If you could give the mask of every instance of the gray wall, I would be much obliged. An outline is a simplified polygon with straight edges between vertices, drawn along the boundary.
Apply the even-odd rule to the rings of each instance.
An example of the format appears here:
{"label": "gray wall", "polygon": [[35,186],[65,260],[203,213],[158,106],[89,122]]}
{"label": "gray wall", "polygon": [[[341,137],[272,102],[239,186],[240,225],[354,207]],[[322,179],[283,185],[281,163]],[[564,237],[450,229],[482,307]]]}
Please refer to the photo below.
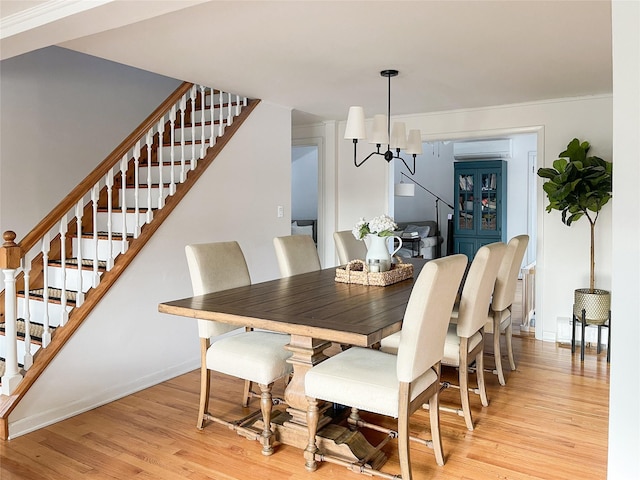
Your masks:
{"label": "gray wall", "polygon": [[291,216],[292,219],[318,219],[318,149],[314,146],[292,146],[292,163],[291,174],[292,180],[291,193],[292,197]]}
{"label": "gray wall", "polygon": [[0,127],[0,231],[15,230],[19,241],[54,207],[173,91],[183,82],[57,47],[49,47],[0,62],[0,109],[2,121]]}

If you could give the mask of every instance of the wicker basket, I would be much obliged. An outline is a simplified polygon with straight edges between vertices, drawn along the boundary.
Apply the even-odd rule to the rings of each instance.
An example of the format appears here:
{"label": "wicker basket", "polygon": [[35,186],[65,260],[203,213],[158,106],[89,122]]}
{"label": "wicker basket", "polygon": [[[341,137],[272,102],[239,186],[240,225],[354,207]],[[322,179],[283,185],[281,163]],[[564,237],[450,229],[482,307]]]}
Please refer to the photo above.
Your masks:
{"label": "wicker basket", "polygon": [[335,281],[337,282],[357,284],[377,286],[387,286],[413,277],[413,265],[404,263],[399,257],[395,257],[399,263],[393,264],[390,270],[383,272],[369,272],[368,268],[365,262],[361,260],[352,260],[347,265],[336,268],[336,274]]}

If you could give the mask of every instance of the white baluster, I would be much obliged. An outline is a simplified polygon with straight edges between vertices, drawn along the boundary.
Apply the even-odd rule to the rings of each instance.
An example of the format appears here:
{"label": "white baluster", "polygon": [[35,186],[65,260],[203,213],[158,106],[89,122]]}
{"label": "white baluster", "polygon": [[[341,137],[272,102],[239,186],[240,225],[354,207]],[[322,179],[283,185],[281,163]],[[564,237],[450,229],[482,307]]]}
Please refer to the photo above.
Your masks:
{"label": "white baluster", "polygon": [[42,243],[42,250],[41,248],[43,263],[43,301],[44,305],[43,322],[42,347],[46,348],[51,340],[51,335],[49,329],[50,324],[49,317],[49,292],[48,269],[48,257],[50,246],[50,239],[49,232],[43,236]]}
{"label": "white baluster", "polygon": [[224,133],[224,108],[223,95],[224,97],[223,91],[220,90],[219,93],[219,135],[217,136],[221,137]]}
{"label": "white baluster", "polygon": [[171,108],[170,121],[170,171],[170,183],[169,194],[174,195],[176,190],[176,186],[174,169],[175,163],[175,121],[177,113],[176,112],[176,107],[175,105]]}
{"label": "white baluster", "polygon": [[[139,201],[139,160],[141,148],[139,140],[134,147],[134,202],[134,238],[138,238],[140,234],[141,229],[139,215],[140,210]],[[123,193],[124,196],[124,190]]]}
{"label": "white baluster", "polygon": [[190,90],[191,110],[190,122],[191,126],[191,170],[194,170],[196,165],[196,159],[195,146],[196,142],[195,119],[195,106],[196,100],[197,88],[194,84]]}
{"label": "white baluster", "polygon": [[180,123],[181,127],[181,140],[180,144],[181,154],[181,159],[180,166],[181,164],[180,179],[180,183],[184,183],[186,178],[185,157],[185,120],[186,98],[185,94],[180,101],[180,111],[181,119]]}
{"label": "white baluster", "polygon": [[202,159],[205,155],[205,135],[206,123],[205,116],[206,104],[205,87],[201,85],[200,88],[201,110],[200,109],[201,117],[201,122],[200,120],[201,128],[201,137],[200,154],[199,158]]}
{"label": "white baluster", "polygon": [[215,93],[213,89],[209,88],[208,89],[210,97],[209,105],[210,121],[210,128],[209,147],[211,147],[216,143],[215,124],[215,102],[214,104],[215,97]]}
{"label": "white baluster", "polygon": [[147,150],[147,203],[146,222],[149,223],[151,222],[153,217],[152,206],[152,190],[151,167],[152,146],[153,138],[153,130],[151,129],[147,134],[146,138]]}
{"label": "white baluster", "polygon": [[164,171],[163,152],[163,143],[165,123],[164,122],[164,115],[160,120],[157,127],[158,133],[158,144],[157,153],[159,169],[159,190],[158,205],[158,209],[162,209],[164,206],[164,182],[163,175]]}
{"label": "white baluster", "polygon": [[31,352],[32,342],[30,328],[31,321],[30,300],[30,275],[31,263],[26,254],[21,260],[21,265],[23,273],[24,291],[24,297],[22,317],[25,325],[25,335],[24,339],[25,353],[23,363],[25,371],[27,370],[33,365],[33,356]]}
{"label": "white baluster", "polygon": [[248,99],[247,97],[243,97],[243,105],[245,108],[248,104]]}
{"label": "white baluster", "polygon": [[113,206],[112,194],[114,181],[114,174],[113,169],[110,169],[106,177],[105,183],[107,194],[107,234],[108,252],[106,262],[106,270],[109,271],[113,268],[114,261],[113,246],[113,224],[112,220]]}
{"label": "white baluster", "polygon": [[[67,271],[67,254],[66,250],[67,230],[68,229],[67,222],[67,215],[65,214],[60,222],[59,230],[60,236],[61,278],[61,282],[62,286],[61,291],[61,311],[60,326],[66,324],[68,317],[68,313],[66,308],[67,304],[67,294],[66,296],[67,289],[66,285]],[[25,293],[27,290],[25,286]]]}
{"label": "white baluster", "polygon": [[8,396],[13,393],[22,379],[22,376],[18,369],[17,353],[16,300],[16,269],[3,269],[5,289],[5,371],[2,377],[1,393]]}
{"label": "white baluster", "polygon": [[124,253],[128,250],[128,246],[127,235],[128,230],[127,225],[127,208],[125,191],[127,178],[128,161],[126,153],[121,160],[120,166],[121,178],[120,207],[121,205],[122,225],[121,252]]}
{"label": "white baluster", "polygon": [[236,108],[235,115],[237,116],[240,114],[241,110],[240,95],[236,95]]}
{"label": "white baluster", "polygon": [[232,106],[232,100],[231,93],[228,93],[227,98],[227,125],[231,125],[233,123]]}
{"label": "white baluster", "polygon": [[95,288],[99,285],[100,277],[98,271],[98,226],[97,222],[98,210],[99,188],[99,183],[97,183],[91,191],[91,195],[93,218],[93,236],[92,240],[93,244],[93,264],[92,287]]}
{"label": "white baluster", "polygon": [[77,266],[77,272],[78,276],[76,292],[76,307],[79,307],[84,302],[83,283],[82,270],[83,264],[82,231],[83,201],[82,199],[76,204],[75,211],[78,241],[77,242],[77,250],[76,254]]}

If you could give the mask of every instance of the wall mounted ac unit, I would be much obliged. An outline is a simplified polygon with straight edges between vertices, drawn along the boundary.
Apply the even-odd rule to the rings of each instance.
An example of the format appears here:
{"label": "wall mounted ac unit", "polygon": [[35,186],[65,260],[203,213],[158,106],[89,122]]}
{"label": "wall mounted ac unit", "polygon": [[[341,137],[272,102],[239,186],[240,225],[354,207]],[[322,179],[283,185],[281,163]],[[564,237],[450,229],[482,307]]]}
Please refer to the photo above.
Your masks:
{"label": "wall mounted ac unit", "polygon": [[454,158],[457,160],[511,158],[512,152],[512,139],[493,139],[491,140],[477,140],[471,141],[455,142],[453,146]]}

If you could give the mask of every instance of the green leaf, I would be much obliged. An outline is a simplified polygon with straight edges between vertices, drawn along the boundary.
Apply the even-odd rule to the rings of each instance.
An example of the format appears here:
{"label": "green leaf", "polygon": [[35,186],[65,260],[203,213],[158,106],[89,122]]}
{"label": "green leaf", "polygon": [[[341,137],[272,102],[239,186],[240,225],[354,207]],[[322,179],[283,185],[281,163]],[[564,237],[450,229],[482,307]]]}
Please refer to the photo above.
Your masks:
{"label": "green leaf", "polygon": [[545,178],[552,179],[559,175],[559,173],[557,170],[550,168],[540,168],[536,174],[542,178]]}
{"label": "green leaf", "polygon": [[568,163],[566,159],[562,158],[559,158],[553,162],[553,166],[560,174],[564,172],[566,167]]}

